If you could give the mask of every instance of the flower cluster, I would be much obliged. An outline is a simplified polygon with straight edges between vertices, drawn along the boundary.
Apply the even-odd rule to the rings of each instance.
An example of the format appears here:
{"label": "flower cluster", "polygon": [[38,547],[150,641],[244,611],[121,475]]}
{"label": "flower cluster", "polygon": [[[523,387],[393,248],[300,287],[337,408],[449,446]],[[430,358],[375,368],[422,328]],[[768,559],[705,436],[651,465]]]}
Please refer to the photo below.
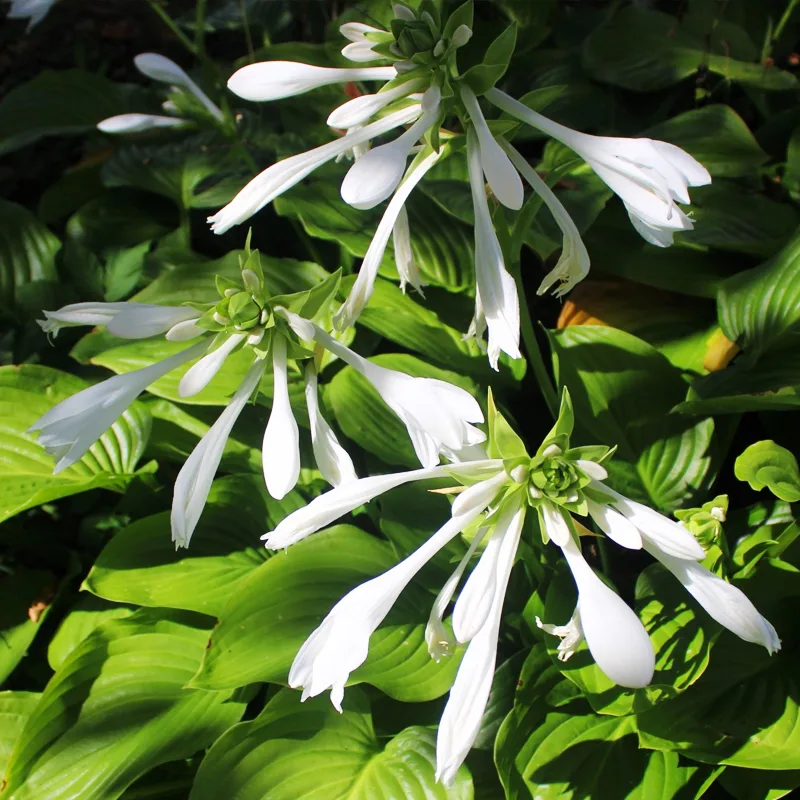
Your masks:
{"label": "flower cluster", "polygon": [[[339,139],[275,163],[249,182],[229,204],[208,219],[214,231],[220,234],[241,223],[328,161],[350,153],[356,158],[341,183],[341,197],[354,208],[369,209],[390,198],[351,293],[334,320],[340,330],[352,325],[368,302],[389,240],[393,235],[402,285],[422,286],[410,247],[409,228],[404,206],[411,192],[437,162],[466,147],[475,219],[476,308],[470,334],[481,342],[488,331],[488,357],[496,370],[500,353],[519,358],[519,306],[516,284],[506,268],[507,259],[496,234],[486,194],[486,185],[500,205],[515,212],[525,203],[523,179],[550,210],[563,234],[562,254],[553,270],[542,280],[540,294],[552,288],[561,296],[589,273],[589,256],[575,224],[553,191],[507,140],[494,134],[479,101],[480,96],[513,119],[532,126],[566,145],[579,155],[622,200],[636,229],[650,243],[664,247],[672,244],[674,232],[692,229],[692,221],[676,204],[689,202],[688,187],[710,183],[708,171],[680,148],[662,141],[594,136],[574,131],[545,117],[495,87],[513,52],[513,28],[505,32],[490,46],[484,62],[459,74],[456,53],[472,36],[472,3],[467,2],[442,23],[433,4],[423,4],[416,13],[403,4],[394,4],[390,31],[358,23],[347,23],[339,29],[348,42],[341,54],[356,62],[381,62],[385,65],[338,69],[284,61],[256,63],[238,70],[227,83],[230,91],[249,101],[275,101],[338,82],[383,82],[378,92],[355,97],[334,110],[327,119],[331,127],[345,132]],[[403,126],[409,126],[393,140],[368,150],[371,141]]]}
{"label": "flower cluster", "polygon": [[[357,480],[319,496],[307,506],[289,515],[264,539],[271,549],[286,548],[390,489],[409,482],[449,476],[459,484],[449,520],[415,552],[383,574],[360,585],[340,600],[299,650],[288,676],[291,687],[302,687],[304,700],[330,689],[333,705],[340,710],[347,678],[367,657],[369,640],[403,590],[430,559],[463,531],[472,531],[472,543],[436,599],[425,632],[431,656],[439,660],[460,645],[467,646],[439,726],[437,745],[437,779],[450,784],[477,736],[491,689],[504,596],[527,518],[536,519],[543,544],[551,542],[561,550],[577,586],[578,602],[571,619],[564,625],[539,623],[545,632],[561,637],[560,658],[566,661],[584,640],[600,669],[617,684],[634,689],[648,685],[654,675],[655,657],[650,638],[638,616],[594,571],[581,553],[580,535],[588,532],[572,515],[591,519],[608,538],[625,548],[646,550],[672,573],[716,621],[746,641],[763,645],[771,654],[781,646],[775,630],[741,591],[699,564],[706,553],[686,528],[612,490],[604,482],[608,476],[603,464],[613,452],[603,446],[571,447],[573,416],[569,395],[565,391],[558,420],[534,456],[529,456],[523,444],[489,400],[488,457],[473,461]],[[469,564],[481,544],[481,556],[460,591],[452,612],[452,634],[442,621]]]}
{"label": "flower cluster", "polygon": [[250,397],[257,391],[270,359],[273,372],[272,409],[263,435],[262,464],[267,489],[274,498],[282,498],[296,485],[300,472],[299,430],[289,400],[288,360],[305,361],[305,391],[314,457],[322,476],[334,486],[357,480],[352,461],[321,413],[317,395],[317,366],[322,352],[326,350],[361,373],[405,424],[421,463],[428,468],[438,464],[440,453],[458,461],[486,436],[472,424],[484,421],[480,406],[468,392],[440,380],[414,377],[369,362],[326,332],[317,322],[330,316],[330,306],[340,283],[338,272],[308,291],[276,296],[267,289],[258,252],[247,249],[240,260],[241,282],[217,276],[218,302],[171,307],[130,302],[73,304],[53,312],[46,311],[40,327],[55,336],[64,326],[105,325],[110,334],[134,340],[163,334],[169,342],[200,340],[162,361],[129,373],[121,374],[86,389],[55,406],[30,428],[39,432],[39,442],[56,460],[56,473],[77,462],[146,387],[173,370],[193,362],[181,378],[177,393],[187,398],[198,394],[210,383],[230,355],[245,348],[252,353],[252,363],[226,408],[190,455],[176,479],[171,518],[172,536],[177,546],[187,546],[201,514],[230,432]]}

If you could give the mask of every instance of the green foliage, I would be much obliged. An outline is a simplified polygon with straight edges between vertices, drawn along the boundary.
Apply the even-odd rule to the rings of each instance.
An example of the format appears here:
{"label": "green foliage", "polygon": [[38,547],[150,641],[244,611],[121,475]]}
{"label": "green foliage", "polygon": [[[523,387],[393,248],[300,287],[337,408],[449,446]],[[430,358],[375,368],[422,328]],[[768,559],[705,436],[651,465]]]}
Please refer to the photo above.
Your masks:
{"label": "green foliage", "polygon": [[748,482],[753,489],[757,491],[767,488],[781,500],[792,502],[800,501],[800,472],[795,456],[789,451],[769,439],[751,445],[737,458],[734,466],[736,478]]}

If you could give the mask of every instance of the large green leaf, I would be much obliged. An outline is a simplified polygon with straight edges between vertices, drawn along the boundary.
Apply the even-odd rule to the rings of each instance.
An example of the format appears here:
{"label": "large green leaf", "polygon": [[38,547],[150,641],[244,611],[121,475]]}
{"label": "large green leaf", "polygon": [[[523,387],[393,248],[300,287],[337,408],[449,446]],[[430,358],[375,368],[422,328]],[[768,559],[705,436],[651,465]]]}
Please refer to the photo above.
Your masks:
{"label": "large green leaf", "polygon": [[[351,589],[391,567],[397,560],[390,546],[356,528],[340,525],[316,534],[267,560],[243,582],[222,612],[200,670],[192,682],[193,686],[210,689],[229,688],[259,681],[285,683],[290,665],[302,643],[328,613],[335,603]],[[417,702],[441,696],[451,685],[459,659],[444,660],[438,664],[431,659],[423,636],[433,596],[416,582],[405,590],[385,622],[371,637],[369,658],[351,677],[352,683],[367,682],[399,700]]]}
{"label": "large green leaf", "polygon": [[538,645],[532,651],[524,666],[519,682],[514,707],[502,724],[495,745],[495,760],[508,800],[528,800],[532,797],[544,800],[667,800],[700,797],[713,773],[709,768],[682,762],[675,753],[650,752],[639,750],[635,735],[635,717],[609,717],[591,713],[582,701],[570,702],[574,696],[566,692],[554,666],[548,664],[542,649]]}
{"label": "large green leaf", "polygon": [[744,121],[729,105],[713,104],[685,112],[646,130],[641,135],[670,142],[683,148],[703,164],[714,177],[741,177],[752,173],[768,159]]}
{"label": "large green leaf", "polygon": [[18,204],[0,199],[0,306],[12,307],[14,303],[16,293],[24,286],[34,281],[54,280],[56,276],[54,261],[56,252],[60,249],[59,239],[29,211]]}
{"label": "large green leaf", "polygon": [[14,746],[27,720],[30,716],[38,703],[41,696],[38,692],[6,691],[0,693],[0,770],[4,771]]}
{"label": "large green leaf", "polygon": [[586,40],[583,53],[584,65],[593,78],[631,90],[644,92],[667,88],[696,73],[702,66],[726,78],[752,88],[770,91],[794,90],[798,85],[797,79],[790,73],[758,63],[752,63],[709,51],[706,43],[683,29],[678,19],[666,13],[633,6],[624,8],[594,30]]}
{"label": "large green leaf", "polygon": [[0,156],[47,136],[82,133],[93,129],[100,120],[129,111],[134,103],[140,109],[144,106],[132,92],[134,87],[117,84],[97,74],[78,69],[60,71],[44,70],[32,80],[10,91],[0,104]]}
{"label": "large green leaf", "polygon": [[198,691],[184,688],[203,653],[208,635],[207,622],[189,616],[177,617],[161,612],[142,611],[128,618],[108,622],[98,628],[75,649],[49,683],[20,736],[7,768],[5,792],[16,800],[73,800],[114,800],[138,777],[162,762],[186,758],[210,744],[239,719],[245,708],[244,693]]}
{"label": "large green leaf", "polygon": [[696,422],[665,416],[671,408],[685,398],[686,386],[679,371],[663,355],[640,339],[617,329],[597,326],[572,326],[552,333],[550,338],[559,385],[568,387],[572,396],[578,425],[599,443],[620,448],[609,465],[613,479],[620,489],[666,510],[676,508],[703,490],[713,478],[717,468],[717,456],[712,440],[714,425],[710,418]]}
{"label": "large green leaf", "polygon": [[[364,449],[376,455],[388,464],[399,464],[410,467],[420,465],[404,424],[384,402],[370,383],[350,366],[336,374],[327,388],[326,397],[343,432]],[[401,354],[376,356],[373,361],[380,366],[420,377],[441,379],[476,393],[474,384],[468,379],[454,373],[436,368],[412,356]]]}
{"label": "large green leaf", "polygon": [[38,365],[0,368],[0,521],[35,506],[95,488],[122,489],[134,476],[137,462],[143,451],[150,429],[150,415],[140,404],[135,403],[121,416],[80,461],[56,475],[52,475],[54,464],[53,460],[36,441],[36,435],[27,432],[30,426],[57,403],[85,388],[86,384],[77,377]]}
{"label": "large green leaf", "polygon": [[470,800],[473,796],[472,782],[466,768],[462,766],[452,786],[447,788],[435,781],[435,733],[419,726],[407,728],[384,744],[376,736],[366,695],[352,687],[345,696],[343,714],[336,713],[326,698],[316,698],[301,704],[299,692],[284,690],[278,693],[255,720],[238,724],[216,742],[200,766],[189,800],[217,800],[221,797],[235,797],[239,800],[296,800],[301,797],[307,800]]}
{"label": "large green leaf", "polygon": [[171,539],[169,514],[163,513],[138,520],[114,536],[98,557],[84,583],[86,589],[106,599],[140,605],[191,610],[218,616],[245,579],[264,562],[268,555],[259,537],[273,527],[289,512],[303,505],[303,499],[294,491],[279,502],[267,497],[261,475],[237,475],[215,481],[210,491],[208,501],[188,549],[176,550]]}

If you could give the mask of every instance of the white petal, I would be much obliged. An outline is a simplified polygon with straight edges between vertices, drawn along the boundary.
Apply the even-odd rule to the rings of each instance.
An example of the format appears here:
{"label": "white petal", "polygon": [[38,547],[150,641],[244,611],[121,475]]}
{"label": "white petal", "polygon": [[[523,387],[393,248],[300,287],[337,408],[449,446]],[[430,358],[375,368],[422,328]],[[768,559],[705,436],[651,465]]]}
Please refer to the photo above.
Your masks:
{"label": "white petal", "polygon": [[234,334],[228,336],[224,343],[203,357],[186,372],[179,383],[178,392],[181,397],[191,397],[204,389],[217,373],[230,353],[246,338],[246,334]]}
{"label": "white petal", "polygon": [[286,341],[283,336],[277,335],[272,338],[274,381],[272,409],[263,439],[262,454],[262,464],[265,481],[269,494],[276,499],[281,499],[296,486],[300,471],[299,431],[291,406],[289,397],[286,352]]}
{"label": "white petal", "polygon": [[630,688],[639,688],[649,684],[654,673],[655,655],[648,634],[637,616],[614,591],[607,586],[596,576],[571,538],[561,547],[578,588],[579,596],[578,605],[581,623],[590,651],[600,669],[615,683]]}
{"label": "white petal", "polygon": [[266,546],[271,549],[283,549],[328,525],[344,515],[391,489],[413,481],[446,476],[446,467],[435,467],[430,469],[422,469],[393,474],[372,476],[341,484],[333,489],[315,498],[308,504],[284,518],[273,531],[261,537],[266,540]]}
{"label": "white petal", "polygon": [[138,113],[129,113],[111,117],[103,120],[97,124],[97,128],[104,133],[111,134],[137,133],[155,129],[182,126],[188,121],[180,118]]}
{"label": "white petal", "polygon": [[384,59],[385,57],[375,52],[372,48],[372,43],[366,41],[362,42],[351,42],[344,47],[341,52],[344,57],[351,61],[358,63],[367,63],[372,61]]}
{"label": "white petal", "polygon": [[195,325],[195,319],[189,319],[174,325],[166,332],[165,337],[168,341],[186,341],[208,333],[208,331]]}
{"label": "white petal", "polygon": [[50,10],[56,0],[11,0],[11,5],[6,15],[8,19],[29,19],[29,23],[26,30],[27,33],[44,18]]}
{"label": "white petal", "polygon": [[201,515],[233,425],[250,397],[258,385],[265,368],[264,361],[259,359],[251,367],[233,398],[195,448],[181,468],[175,483],[171,516],[172,539],[177,547],[188,547],[192,535]]}
{"label": "white petal", "polygon": [[54,475],[77,462],[147,386],[177,367],[197,357],[205,347],[205,343],[200,343],[169,358],[133,372],[117,375],[107,380],[89,387],[65,400],[50,410],[32,425],[29,431],[40,431],[39,442],[46,450],[58,455]]}
{"label": "white petal", "polygon": [[392,235],[395,261],[400,281],[400,288],[405,293],[408,283],[423,297],[422,287],[427,285],[422,279],[412,249],[407,211],[404,206],[398,215],[393,228]]}
{"label": "white petal", "polygon": [[675,168],[681,172],[689,186],[699,186],[711,184],[711,176],[707,169],[693,157],[676,145],[658,140],[651,140],[654,147],[660,152],[663,157],[671,162]]}
{"label": "white petal", "polygon": [[335,434],[320,412],[317,394],[317,375],[312,362],[306,367],[306,375],[305,394],[311,430],[313,452],[317,466],[323,476],[331,485],[335,486],[358,479],[351,459],[348,454],[340,444]]}
{"label": "white petal", "polygon": [[286,319],[291,329],[301,340],[310,341],[314,340],[315,330],[315,326],[308,320],[296,314],[281,306],[274,307],[275,312]]}
{"label": "white petal", "polygon": [[551,541],[562,547],[568,544],[571,540],[571,531],[561,511],[555,507],[550,502],[544,501],[540,507],[544,522],[546,532]]}
{"label": "white petal", "polygon": [[525,518],[525,510],[518,504],[509,503],[503,510],[494,527],[492,535],[478,563],[466,583],[455,605],[453,616],[453,629],[458,642],[465,643],[471,641],[478,633],[488,619],[496,592],[497,583],[500,578],[499,569],[499,561],[505,537],[509,536],[518,541]]}
{"label": "white petal", "polygon": [[144,53],[136,56],[133,61],[140,72],[154,80],[183,88],[194,94],[212,115],[220,121],[223,117],[222,112],[199,87],[180,66],[171,60],[159,54],[151,53]]}
{"label": "white petal", "polygon": [[481,164],[484,175],[498,201],[512,210],[520,210],[524,197],[523,186],[520,177],[509,158],[497,142],[488,127],[474,93],[469,87],[461,86],[461,94],[478,138]]}
{"label": "white petal", "polygon": [[360,22],[350,22],[342,24],[339,28],[339,33],[351,42],[358,42],[371,41],[365,37],[367,33],[387,33],[383,30]]}
{"label": "white petal", "polygon": [[642,549],[642,538],[637,528],[627,519],[609,505],[603,505],[587,499],[589,512],[593,520],[608,537],[618,544],[629,549]]}
{"label": "white petal", "polygon": [[120,337],[132,339],[145,338],[167,332],[178,323],[195,320],[201,316],[195,309],[188,307],[174,307],[142,304],[138,303],[128,303],[126,308],[119,310],[107,324],[108,332]]}
{"label": "white petal", "polygon": [[391,89],[374,94],[364,95],[351,99],[331,112],[327,120],[329,126],[339,129],[347,129],[365,123],[385,106],[416,91],[425,84],[420,79],[405,82]]}
{"label": "white petal", "polygon": [[679,558],[695,561],[702,560],[705,556],[705,551],[690,532],[685,528],[650,508],[627,498],[604,485],[597,485],[600,489],[614,499],[614,505],[641,533],[643,537],[656,543],[664,553]]}
{"label": "white petal", "polygon": [[666,553],[649,537],[644,534],[644,547],[674,575],[688,591],[718,623],[746,641],[762,645],[772,654],[780,649],[781,642],[773,626],[756,609],[748,598],[741,590],[717,576],[698,563],[675,557]]}
{"label": "white petal", "polygon": [[230,203],[208,219],[215,233],[221,234],[248,219],[264,206],[289,189],[327,161],[395,128],[412,121],[422,112],[419,106],[412,106],[391,114],[370,124],[349,133],[345,136],[309,151],[288,158],[278,162],[262,172],[247,184]]}
{"label": "white petal", "polygon": [[322,86],[353,81],[388,81],[397,76],[394,67],[378,67],[343,69],[320,67],[298,62],[282,61],[268,61],[245,66],[234,73],[228,81],[228,88],[236,95],[250,101],[270,101],[294,96]]}
{"label": "white petal", "polygon": [[[334,323],[339,330],[343,330],[352,325],[369,302],[377,275],[390,237],[400,216],[407,198],[422,178],[438,160],[440,153],[431,153],[406,175],[405,179],[392,198],[386,209],[362,262],[356,281],[351,288],[346,301],[334,316]],[[355,163],[360,164],[370,157],[369,153]]]}
{"label": "white petal", "polygon": [[440,90],[435,86],[431,86],[425,93],[423,100],[424,113],[407,131],[390,143],[374,148],[356,161],[345,176],[341,186],[341,198],[350,205],[359,209],[369,209],[382,202],[392,194],[402,179],[406,168],[406,163],[411,150],[436,119],[438,112]]}
{"label": "white petal", "polygon": [[503,468],[498,473],[489,478],[476,483],[457,495],[452,507],[451,512],[455,517],[468,513],[476,506],[486,507],[493,501],[509,479]]}
{"label": "white petal", "polygon": [[[477,737],[489,697],[494,674],[498,636],[504,599],[519,540],[522,522],[513,522],[507,534],[503,539],[498,560],[494,595],[486,622],[471,641],[460,666],[441,719],[437,735],[437,760],[436,779],[447,785],[451,785],[460,766],[463,762]],[[520,509],[517,514],[524,517],[524,511]]]}
{"label": "white petal", "polygon": [[118,303],[103,303],[87,302],[67,305],[55,311],[42,311],[46,319],[37,321],[39,325],[45,332],[50,333],[55,337],[61,328],[75,326],[90,326],[105,325],[113,319],[116,314],[127,308],[131,304],[122,302]]}
{"label": "white petal", "polygon": [[295,688],[303,686],[303,699],[316,696],[330,688],[332,704],[340,711],[345,684],[350,674],[366,660],[370,637],[386,616],[402,591],[424,565],[478,515],[477,511],[471,515],[452,518],[415,552],[385,573],[362,584],[341,599],[303,645],[295,658],[289,673],[289,685]]}
{"label": "white petal", "polygon": [[600,481],[604,480],[608,478],[608,471],[600,464],[593,461],[581,459],[577,459],[575,463],[583,472],[591,478]]}
{"label": "white petal", "polygon": [[497,355],[501,350],[513,358],[522,357],[519,349],[520,321],[519,302],[515,281],[505,268],[502,252],[493,226],[483,183],[480,155],[474,133],[471,128],[468,137],[468,161],[472,196],[475,215],[475,260],[476,279],[482,312],[488,328],[489,340],[490,362],[493,368],[497,369]]}

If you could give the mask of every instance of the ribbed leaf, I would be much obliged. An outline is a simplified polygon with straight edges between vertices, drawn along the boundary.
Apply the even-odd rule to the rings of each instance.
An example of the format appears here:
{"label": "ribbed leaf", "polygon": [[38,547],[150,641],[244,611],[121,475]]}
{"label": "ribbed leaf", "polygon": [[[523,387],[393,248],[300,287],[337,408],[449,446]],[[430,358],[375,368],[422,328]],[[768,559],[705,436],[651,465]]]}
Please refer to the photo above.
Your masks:
{"label": "ribbed leaf", "polygon": [[[287,553],[273,556],[241,583],[220,616],[201,668],[191,685],[210,689],[229,688],[260,681],[285,683],[291,663],[304,640],[328,613],[335,603],[351,589],[393,566],[397,559],[388,545],[351,526],[340,525],[314,535],[291,547]],[[444,694],[450,687],[459,659],[444,660],[438,664],[429,656],[423,636],[433,597],[418,582],[405,589],[387,620],[370,639],[370,654],[365,664],[351,676],[351,681],[370,683],[396,699],[411,702],[429,700]]]}
{"label": "ribbed leaf", "polygon": [[134,403],[112,426],[79,462],[56,475],[52,474],[54,462],[37,443],[35,434],[27,433],[28,428],[54,405],[86,387],[85,383],[78,378],[49,368],[35,365],[25,365],[18,367],[0,367],[0,521],[31,507],[94,488],[122,489],[132,478],[150,432],[150,415],[140,404]]}
{"label": "ribbed leaf", "polygon": [[26,722],[38,703],[41,695],[35,692],[8,691],[0,693],[0,770],[4,771],[14,746]]}
{"label": "ribbed leaf", "polygon": [[255,720],[236,725],[213,746],[200,767],[189,800],[217,800],[221,797],[235,797],[239,800],[296,800],[301,797],[307,800],[472,800],[472,782],[466,767],[460,769],[451,788],[435,782],[434,731],[419,727],[407,728],[383,745],[376,736],[366,695],[352,687],[345,696],[343,714],[338,714],[324,698],[316,698],[301,705],[299,692],[285,690],[278,693]]}
{"label": "ribbed leaf", "polygon": [[184,688],[202,655],[209,634],[203,621],[187,617],[171,617],[163,612],[142,611],[126,619],[113,620],[99,627],[73,652],[46,687],[40,701],[20,735],[6,773],[6,794],[15,800],[74,800],[114,800],[138,777],[158,764],[188,757],[207,746],[240,718],[245,706],[241,693],[198,691]]}

